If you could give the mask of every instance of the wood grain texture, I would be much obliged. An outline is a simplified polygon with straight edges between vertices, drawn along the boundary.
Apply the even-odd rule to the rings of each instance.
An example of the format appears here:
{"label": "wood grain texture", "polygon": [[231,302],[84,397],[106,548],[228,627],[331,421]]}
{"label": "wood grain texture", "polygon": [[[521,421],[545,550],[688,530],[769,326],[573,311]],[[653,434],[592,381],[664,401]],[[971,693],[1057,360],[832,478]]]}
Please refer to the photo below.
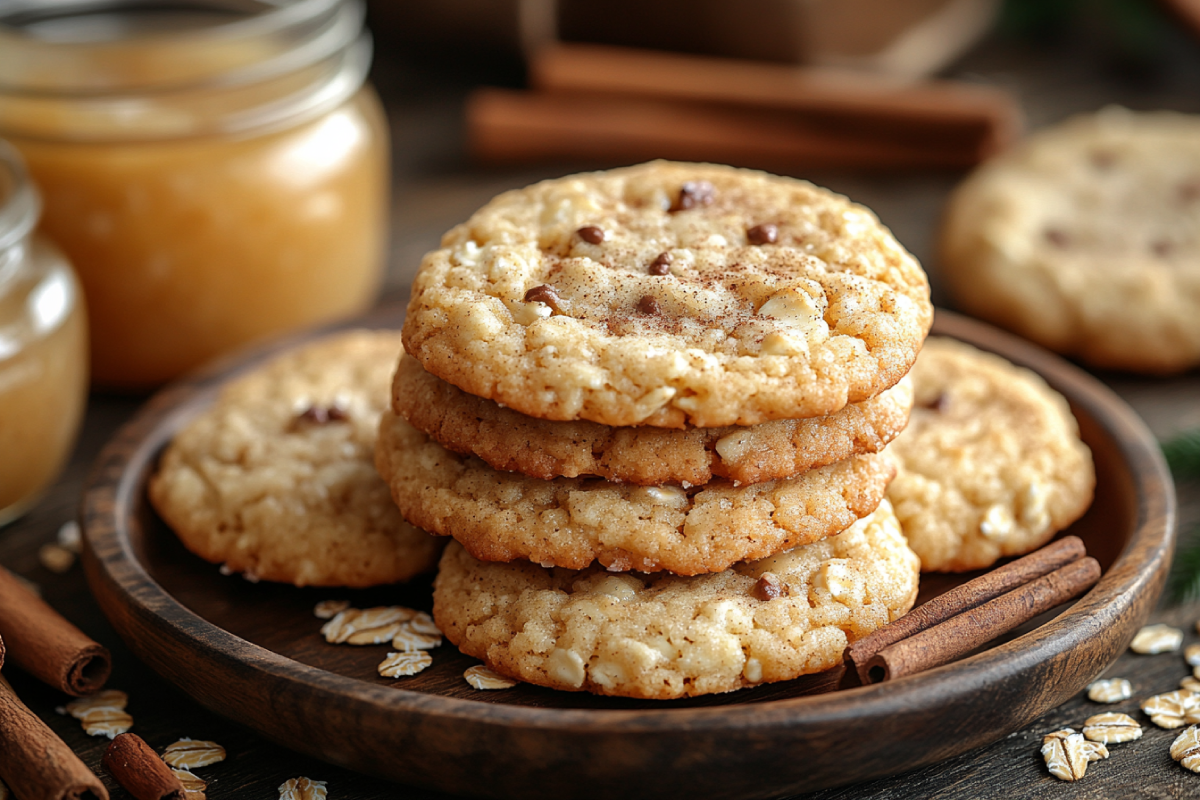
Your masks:
{"label": "wood grain texture", "polygon": [[[1039,372],[1070,400],[1098,465],[1097,503],[1070,531],[1080,536],[1107,571],[1095,589],[1062,614],[1041,618],[998,645],[956,663],[880,686],[825,693],[837,676],[827,675],[724,695],[661,704],[560,693],[529,686],[498,692],[477,692],[462,682],[461,672],[473,662],[446,647],[435,652],[433,668],[396,684],[373,672],[387,649],[325,645],[311,607],[320,599],[342,595],[360,604],[399,603],[428,608],[428,586],[337,593],[244,583],[188,555],[145,504],[143,486],[160,449],[178,428],[208,404],[221,383],[289,343],[284,343],[177,385],[152,399],[103,451],[84,495],[85,566],[90,585],[106,615],[139,658],[205,705],[293,748],[357,770],[455,793],[507,797],[653,796],[689,790],[710,797],[745,797],[751,777],[758,797],[838,785],[921,766],[990,742],[1022,726],[1075,693],[1117,656],[1151,609],[1162,585],[1173,542],[1173,493],[1161,456],[1143,424],[1119,399],[1092,378],[1043,351],[965,318],[940,313],[934,330],[996,351]],[[926,597],[957,578],[926,584]]]}

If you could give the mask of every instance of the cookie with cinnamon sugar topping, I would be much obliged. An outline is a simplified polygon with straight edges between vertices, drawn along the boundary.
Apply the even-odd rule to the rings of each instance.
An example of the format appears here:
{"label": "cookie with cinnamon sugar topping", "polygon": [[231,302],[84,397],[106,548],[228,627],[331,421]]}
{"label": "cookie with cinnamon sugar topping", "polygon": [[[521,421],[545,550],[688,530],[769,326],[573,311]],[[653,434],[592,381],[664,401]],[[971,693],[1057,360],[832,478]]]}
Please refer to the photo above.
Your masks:
{"label": "cookie with cinnamon sugar topping", "polygon": [[723,166],[655,162],[623,169],[564,177],[500,195],[443,237],[442,247],[426,255],[415,282],[403,332],[406,349],[430,372],[467,392],[546,420],[588,420],[611,426],[711,427],[826,415],[874,396],[898,382],[913,362],[933,318],[926,278],[920,266],[867,209],[807,182]]}

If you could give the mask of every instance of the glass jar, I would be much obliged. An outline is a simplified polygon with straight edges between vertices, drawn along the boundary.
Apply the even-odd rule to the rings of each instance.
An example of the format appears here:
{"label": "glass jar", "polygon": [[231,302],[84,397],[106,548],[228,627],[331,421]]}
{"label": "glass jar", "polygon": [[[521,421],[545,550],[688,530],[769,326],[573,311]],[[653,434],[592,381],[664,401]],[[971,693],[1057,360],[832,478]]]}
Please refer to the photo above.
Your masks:
{"label": "glass jar", "polygon": [[79,285],[69,263],[49,241],[33,232],[40,211],[39,197],[30,183],[16,151],[0,141],[0,526],[21,514],[58,475],[70,453],[85,406],[87,383],[87,325]]}
{"label": "glass jar", "polygon": [[82,280],[90,312],[92,380],[109,387],[142,388],[160,383],[220,352],[261,336],[359,312],[374,302],[385,258],[389,174],[387,125],[377,97],[365,82],[371,51],[361,2],[346,0],[193,0],[178,3],[0,0],[0,132],[22,152],[45,200],[42,228],[69,255]]}

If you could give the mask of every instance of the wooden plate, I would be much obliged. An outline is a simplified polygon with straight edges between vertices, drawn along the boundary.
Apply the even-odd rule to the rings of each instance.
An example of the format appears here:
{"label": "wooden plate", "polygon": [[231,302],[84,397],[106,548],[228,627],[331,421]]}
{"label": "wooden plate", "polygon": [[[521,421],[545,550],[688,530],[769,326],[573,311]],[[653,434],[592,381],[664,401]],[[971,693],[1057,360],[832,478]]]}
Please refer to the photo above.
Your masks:
{"label": "wooden plate", "polygon": [[[374,670],[388,648],[336,646],[323,643],[311,608],[320,599],[346,597],[358,604],[398,603],[429,608],[429,583],[356,592],[256,585],[228,576],[186,552],[145,502],[144,486],[158,454],[173,433],[209,404],[222,383],[297,341],[281,343],[173,386],[153,398],[105,449],[93,473],[84,498],[87,578],[106,615],[136,654],[211,710],[248,725],[282,745],[364,772],[455,793],[520,798],[643,796],[765,797],[851,783],[924,765],[997,740],[1075,694],[1119,654],[1151,610],[1165,579],[1173,544],[1175,506],[1172,483],[1154,439],[1134,413],[1108,389],[1083,372],[1036,347],[975,321],[939,311],[934,332],[959,338],[1033,369],[1069,399],[1098,466],[1097,500],[1070,532],[1081,535],[1106,572],[1086,597],[984,651],[950,665],[886,684],[829,693],[834,680],[829,674],[694,700],[653,703],[562,693],[525,685],[493,693],[472,690],[461,675],[474,662],[447,646],[435,651],[433,668],[398,682],[379,678]],[[925,580],[923,597],[945,590],[951,580]],[[397,326],[400,311],[381,320]]]}

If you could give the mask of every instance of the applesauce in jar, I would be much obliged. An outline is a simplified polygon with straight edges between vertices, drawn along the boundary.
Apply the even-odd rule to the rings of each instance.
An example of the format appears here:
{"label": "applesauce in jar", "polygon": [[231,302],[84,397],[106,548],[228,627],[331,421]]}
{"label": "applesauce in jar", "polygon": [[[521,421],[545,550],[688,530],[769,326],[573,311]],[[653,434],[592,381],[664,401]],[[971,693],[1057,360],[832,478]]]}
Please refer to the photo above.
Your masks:
{"label": "applesauce in jar", "polygon": [[39,210],[37,194],[27,180],[15,151],[0,142],[0,525],[12,520],[31,505],[60,472],[71,451],[87,399],[87,329],[80,290],[73,271],[60,252],[42,236],[33,233]]}
{"label": "applesauce in jar", "polygon": [[387,127],[378,100],[364,79],[371,55],[360,3],[341,0],[225,0],[151,5],[131,1],[99,3],[55,3],[51,12],[23,11],[0,18],[0,132],[22,152],[45,200],[41,229],[58,243],[75,265],[83,284],[90,319],[92,380],[109,387],[142,388],[160,383],[222,352],[261,336],[356,313],[371,305],[379,286],[385,250],[389,168]]}

